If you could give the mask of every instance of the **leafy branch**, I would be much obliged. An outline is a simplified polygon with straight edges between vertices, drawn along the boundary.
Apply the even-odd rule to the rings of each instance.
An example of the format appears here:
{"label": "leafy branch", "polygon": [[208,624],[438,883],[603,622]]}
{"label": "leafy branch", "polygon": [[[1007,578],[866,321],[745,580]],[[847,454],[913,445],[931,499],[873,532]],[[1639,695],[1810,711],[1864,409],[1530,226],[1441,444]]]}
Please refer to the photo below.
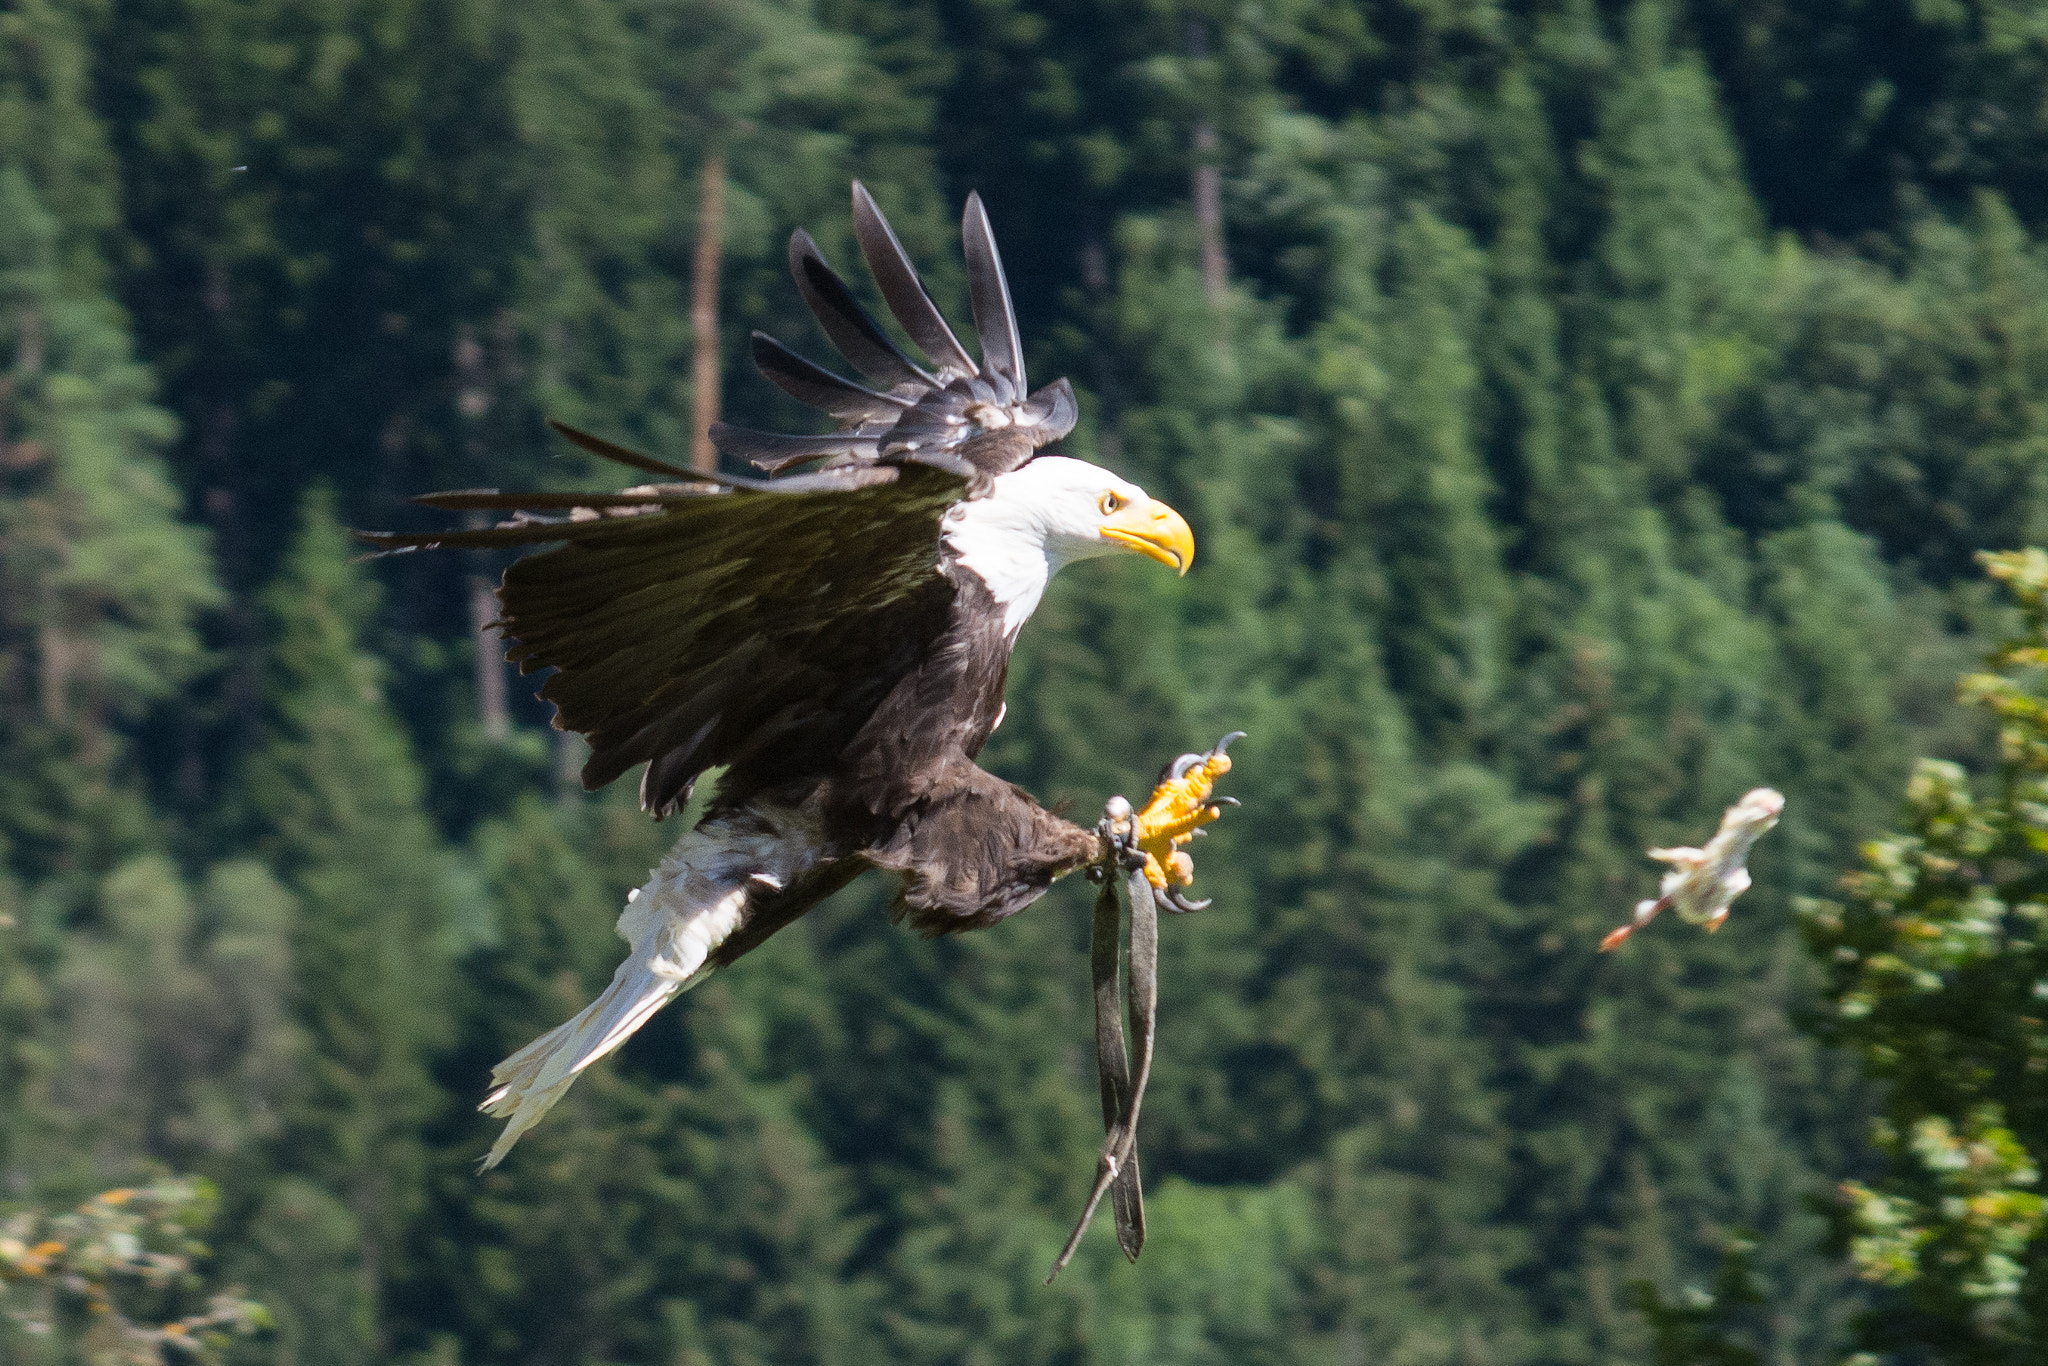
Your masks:
{"label": "leafy branch", "polygon": [[212,1218],[217,1198],[209,1182],[181,1177],[142,1187],[105,1190],[71,1211],[56,1213],[27,1208],[0,1219],[0,1317],[34,1338],[52,1338],[62,1331],[76,1332],[90,1366],[159,1366],[170,1357],[213,1366],[232,1338],[269,1326],[265,1308],[230,1288],[209,1293],[197,1268],[208,1249],[193,1235]]}

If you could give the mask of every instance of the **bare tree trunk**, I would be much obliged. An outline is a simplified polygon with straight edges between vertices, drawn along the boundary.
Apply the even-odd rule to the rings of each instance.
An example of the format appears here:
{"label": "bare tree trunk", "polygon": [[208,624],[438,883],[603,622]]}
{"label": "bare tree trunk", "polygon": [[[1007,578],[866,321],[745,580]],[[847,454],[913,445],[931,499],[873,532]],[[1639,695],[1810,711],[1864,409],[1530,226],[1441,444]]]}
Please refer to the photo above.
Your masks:
{"label": "bare tree trunk", "polygon": [[471,573],[467,578],[469,616],[475,645],[475,670],[479,717],[484,734],[492,740],[505,739],[509,731],[504,643],[492,626],[498,615],[492,580],[483,573]]}
{"label": "bare tree trunk", "polygon": [[[479,721],[484,734],[492,740],[502,740],[510,733],[503,643],[491,626],[498,614],[490,575],[474,570],[466,576],[467,607],[473,636],[475,683]],[[481,468],[486,451],[481,425],[493,405],[485,350],[472,328],[466,325],[458,328],[452,361],[457,383],[456,407],[463,424],[464,455],[471,468]],[[483,526],[488,520],[476,513],[465,519],[469,525]]]}
{"label": "bare tree trunk", "polygon": [[1084,210],[1083,242],[1079,258],[1083,284],[1091,296],[1092,326],[1103,343],[1087,348],[1092,358],[1096,396],[1099,404],[1096,440],[1101,457],[1114,468],[1122,455],[1120,421],[1122,398],[1119,376],[1115,361],[1119,349],[1110,341],[1114,328],[1110,258],[1099,230],[1097,209],[1092,204]]}
{"label": "bare tree trunk", "polygon": [[1193,196],[1199,234],[1201,271],[1205,296],[1211,305],[1221,302],[1227,285],[1219,170],[1214,161],[1219,143],[1214,126],[1205,120],[1195,125],[1193,144],[1197,159],[1193,174]]}
{"label": "bare tree trunk", "polygon": [[582,796],[581,769],[590,752],[581,736],[571,731],[558,730],[554,732],[554,787],[556,800],[566,803]]}
{"label": "bare tree trunk", "polygon": [[68,718],[68,700],[72,653],[69,641],[54,623],[44,622],[37,631],[38,679],[39,700],[44,721],[53,726],[62,725]]}
{"label": "bare tree trunk", "polygon": [[694,404],[690,461],[693,469],[708,472],[716,469],[717,455],[708,435],[711,424],[718,420],[720,410],[718,302],[722,228],[726,167],[722,152],[708,155],[703,166],[693,274],[692,328],[694,341],[693,372]]}

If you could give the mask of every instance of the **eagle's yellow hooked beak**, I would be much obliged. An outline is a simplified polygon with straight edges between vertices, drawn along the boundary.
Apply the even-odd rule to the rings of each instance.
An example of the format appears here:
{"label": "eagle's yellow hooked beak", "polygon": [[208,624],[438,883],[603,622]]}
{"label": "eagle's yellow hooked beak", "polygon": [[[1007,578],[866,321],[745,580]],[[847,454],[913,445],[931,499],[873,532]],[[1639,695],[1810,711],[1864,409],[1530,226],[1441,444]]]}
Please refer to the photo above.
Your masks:
{"label": "eagle's yellow hooked beak", "polygon": [[1194,542],[1191,529],[1183,517],[1168,505],[1156,499],[1144,498],[1127,503],[1108,516],[1099,529],[1102,537],[1176,569],[1179,574],[1185,575],[1194,558]]}

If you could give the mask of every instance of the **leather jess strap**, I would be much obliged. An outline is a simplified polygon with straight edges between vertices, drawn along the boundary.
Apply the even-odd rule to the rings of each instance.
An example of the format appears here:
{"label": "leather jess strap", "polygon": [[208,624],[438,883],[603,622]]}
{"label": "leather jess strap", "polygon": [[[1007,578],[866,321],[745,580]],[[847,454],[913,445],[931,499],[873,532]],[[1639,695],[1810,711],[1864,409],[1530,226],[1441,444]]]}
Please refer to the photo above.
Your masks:
{"label": "leather jess strap", "polygon": [[[1140,1171],[1135,1149],[1137,1122],[1152,1063],[1157,1009],[1158,911],[1142,860],[1129,843],[1128,821],[1106,816],[1101,826],[1105,858],[1093,873],[1101,882],[1092,920],[1091,961],[1098,1066],[1106,1134],[1087,1204],[1046,1281],[1049,1285],[1072,1258],[1105,1192],[1110,1192],[1119,1245],[1130,1260],[1138,1259],[1146,1235]],[[1118,1001],[1120,956],[1126,964],[1127,1002]],[[1124,904],[1130,909],[1127,946],[1122,941]],[[1131,1041],[1127,1052],[1123,1020],[1127,1005]]]}

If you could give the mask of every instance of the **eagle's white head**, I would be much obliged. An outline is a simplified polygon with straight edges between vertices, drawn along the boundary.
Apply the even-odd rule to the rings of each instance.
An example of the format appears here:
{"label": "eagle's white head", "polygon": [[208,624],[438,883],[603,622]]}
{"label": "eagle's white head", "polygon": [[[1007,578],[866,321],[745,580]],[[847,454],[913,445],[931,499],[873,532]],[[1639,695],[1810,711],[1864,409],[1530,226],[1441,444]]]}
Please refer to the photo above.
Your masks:
{"label": "eagle's white head", "polygon": [[1013,637],[1036,608],[1053,573],[1074,561],[1126,551],[1146,555],[1185,574],[1195,554],[1191,529],[1178,512],[1108,470],[1065,456],[1041,456],[996,479],[989,495],[955,505],[946,516],[942,538],[961,567],[981,578],[1003,610],[1005,631]]}

